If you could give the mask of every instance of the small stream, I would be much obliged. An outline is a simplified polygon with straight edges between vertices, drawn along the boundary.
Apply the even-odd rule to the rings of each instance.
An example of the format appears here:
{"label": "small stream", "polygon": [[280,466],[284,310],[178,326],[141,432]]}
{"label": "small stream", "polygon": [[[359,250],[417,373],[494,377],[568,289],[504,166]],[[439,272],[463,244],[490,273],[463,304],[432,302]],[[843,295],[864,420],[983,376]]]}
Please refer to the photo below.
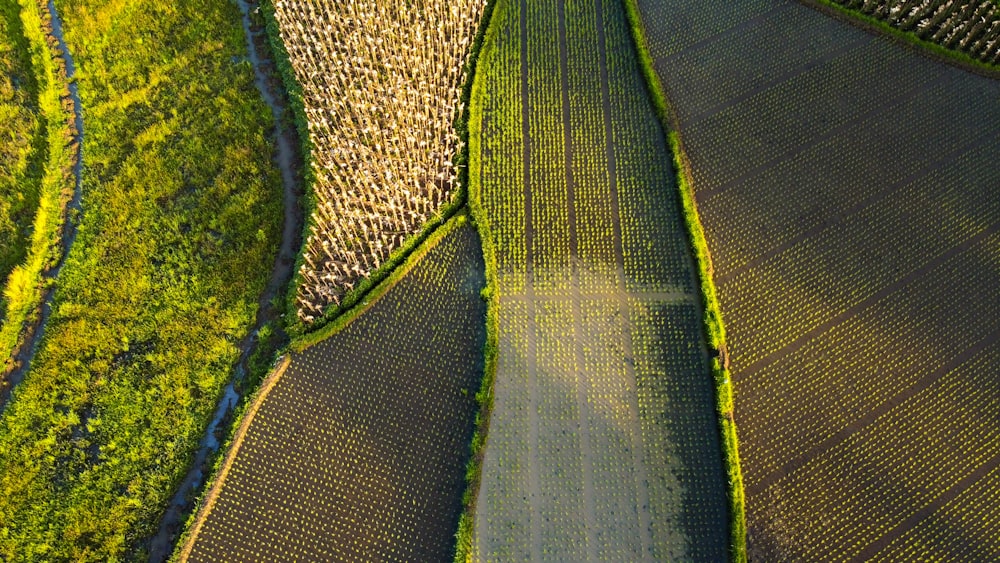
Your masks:
{"label": "small stream", "polygon": [[282,295],[292,276],[299,247],[303,218],[301,204],[302,188],[299,173],[301,158],[299,154],[297,132],[287,116],[287,104],[277,70],[270,56],[265,29],[253,28],[250,15],[259,9],[256,3],[245,0],[236,0],[242,15],[242,24],[248,44],[248,58],[254,70],[256,87],[271,110],[276,126],[274,137],[276,147],[275,162],[281,172],[283,191],[284,214],[281,246],[268,284],[259,301],[256,324],[240,344],[240,357],[232,377],[218,403],[213,417],[202,439],[190,469],[172,499],[160,522],[158,531],[148,542],[149,562],[156,563],[166,561],[170,556],[187,517],[193,509],[197,494],[203,487],[206,475],[212,470],[208,463],[220,446],[220,437],[224,435],[240,396],[239,386],[246,376],[248,360],[258,341],[258,336],[263,326],[282,313],[270,303],[274,297]]}
{"label": "small stream", "polygon": [[[61,245],[63,251],[56,266],[43,274],[43,279],[47,281],[57,279],[77,234],[76,220],[81,209],[82,186],[83,118],[78,86],[75,80],[75,65],[64,39],[62,24],[53,0],[48,0],[48,10],[51,16],[51,33],[56,39],[65,64],[70,98],[72,99],[76,132],[75,139],[78,149],[73,170],[75,181],[73,197],[68,203],[65,215]],[[44,290],[40,318],[33,327],[26,327],[28,337],[14,356],[16,368],[6,377],[7,383],[0,393],[0,414],[4,410],[13,391],[29,371],[31,362],[43,337],[48,320],[50,318],[55,288],[51,286]]]}

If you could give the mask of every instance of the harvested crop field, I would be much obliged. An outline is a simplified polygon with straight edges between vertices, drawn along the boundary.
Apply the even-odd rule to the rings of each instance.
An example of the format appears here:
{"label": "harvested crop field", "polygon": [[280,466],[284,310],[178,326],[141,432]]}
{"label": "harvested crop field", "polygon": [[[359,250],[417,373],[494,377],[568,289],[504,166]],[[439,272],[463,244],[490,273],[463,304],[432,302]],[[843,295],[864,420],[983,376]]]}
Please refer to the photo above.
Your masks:
{"label": "harvested crop field", "polygon": [[276,561],[299,560],[358,561],[444,561],[452,558],[476,407],[475,396],[482,378],[485,335],[485,304],[479,295],[485,283],[481,249],[476,230],[466,224],[450,232],[394,286],[345,327],[300,353],[293,353],[288,367],[254,404],[229,455],[221,478],[209,493],[218,497],[200,515],[181,560],[200,561]]}
{"label": "harvested crop field", "polygon": [[571,2],[500,1],[480,59],[477,88],[482,88],[481,154],[471,156],[481,185],[473,184],[469,200],[483,209],[497,259],[499,300],[499,350],[494,403],[477,502],[472,547],[474,561],[570,561],[725,560],[728,517],[713,382],[708,366],[692,261],[666,144],[643,84],[622,6],[611,1]]}
{"label": "harvested crop field", "polygon": [[715,268],[715,280],[726,323],[745,481],[750,555],[754,560],[996,560],[1000,555],[1000,520],[987,497],[999,467],[1000,372],[995,363],[1000,337],[1000,83],[921,56],[917,51],[845,24],[794,1],[640,0],[639,4],[656,69],[672,105]]}
{"label": "harvested crop field", "polygon": [[461,140],[455,127],[468,68],[467,63],[487,0],[384,2],[365,0],[347,2],[302,0],[274,2],[275,15],[299,85],[312,144],[315,200],[295,301],[299,316],[307,324],[321,318],[327,307],[339,305],[344,295],[375,272],[430,220],[453,204],[459,188],[456,156],[462,152]]}

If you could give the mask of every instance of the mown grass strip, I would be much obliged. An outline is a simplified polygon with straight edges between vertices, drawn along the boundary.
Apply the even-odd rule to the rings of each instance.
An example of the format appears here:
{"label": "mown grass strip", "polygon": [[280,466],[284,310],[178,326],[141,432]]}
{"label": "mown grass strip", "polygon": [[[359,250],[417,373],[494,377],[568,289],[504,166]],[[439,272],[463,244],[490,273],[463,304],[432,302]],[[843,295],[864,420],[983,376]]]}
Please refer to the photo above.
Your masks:
{"label": "mown grass strip", "polygon": [[835,18],[870,32],[884,34],[902,44],[913,48],[917,51],[935,60],[954,65],[970,72],[994,79],[1000,78],[1000,67],[977,59],[961,51],[950,49],[933,42],[922,39],[914,32],[901,30],[884,21],[829,0],[799,0],[804,4]]}
{"label": "mown grass strip", "polygon": [[733,388],[728,369],[725,326],[713,279],[714,273],[711,256],[699,216],[691,179],[690,166],[685,154],[676,116],[668,102],[661,81],[655,70],[648,46],[637,0],[625,0],[626,12],[647,88],[672,151],[684,217],[697,267],[704,318],[704,327],[709,344],[718,353],[710,362],[716,389],[716,404],[721,436],[723,461],[727,475],[730,519],[730,557],[733,562],[742,563],[747,561],[746,538],[745,494],[739,456],[737,431],[733,415]]}
{"label": "mown grass strip", "polygon": [[63,250],[61,244],[67,206],[73,196],[76,179],[73,170],[79,156],[79,147],[75,138],[75,117],[69,95],[66,68],[51,36],[50,17],[46,4],[38,0],[19,0],[23,31],[31,52],[32,68],[38,88],[38,107],[45,124],[45,161],[40,183],[38,207],[34,218],[30,243],[25,261],[14,268],[10,273],[3,291],[5,310],[0,328],[0,358],[11,359],[25,342],[39,314],[39,309],[47,288],[44,275],[59,262]]}
{"label": "mown grass strip", "polygon": [[[494,384],[498,360],[499,312],[498,270],[496,253],[486,211],[482,206],[481,162],[484,76],[474,72],[470,85],[466,139],[468,166],[466,170],[470,213],[480,236],[485,266],[486,287],[482,295],[486,302],[486,339],[484,351],[484,374],[480,388],[476,395],[478,410],[475,420],[475,429],[471,443],[471,455],[466,472],[466,490],[463,496],[463,511],[459,520],[454,561],[458,563],[472,560],[475,506],[481,479],[484,448],[491,418],[494,394]],[[489,0],[483,15],[484,24],[474,43],[472,59],[474,65],[491,55],[499,25],[494,22],[503,20],[507,4]]]}

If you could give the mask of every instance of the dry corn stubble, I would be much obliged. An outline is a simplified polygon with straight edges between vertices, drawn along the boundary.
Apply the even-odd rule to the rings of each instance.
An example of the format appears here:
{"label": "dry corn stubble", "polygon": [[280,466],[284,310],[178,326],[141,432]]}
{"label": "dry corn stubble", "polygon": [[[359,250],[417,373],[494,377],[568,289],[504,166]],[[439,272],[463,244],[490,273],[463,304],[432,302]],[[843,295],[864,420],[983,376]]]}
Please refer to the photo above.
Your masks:
{"label": "dry corn stubble", "polygon": [[375,270],[451,200],[458,189],[454,158],[463,145],[452,124],[461,111],[460,101],[466,63],[486,0],[417,0],[399,3],[386,3],[367,0],[341,2],[306,0],[275,3],[277,20],[296,75],[301,84],[314,154],[316,207],[305,251],[297,300],[299,318],[308,323],[319,317],[328,305],[338,304],[344,293]]}

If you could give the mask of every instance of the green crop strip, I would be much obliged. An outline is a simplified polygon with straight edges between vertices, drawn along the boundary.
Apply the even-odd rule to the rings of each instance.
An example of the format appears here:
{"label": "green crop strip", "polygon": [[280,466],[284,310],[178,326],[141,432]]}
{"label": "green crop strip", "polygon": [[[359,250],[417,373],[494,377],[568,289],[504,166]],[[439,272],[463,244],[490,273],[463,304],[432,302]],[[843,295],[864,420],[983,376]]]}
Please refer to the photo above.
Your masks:
{"label": "green crop strip", "polygon": [[636,0],[625,0],[626,11],[645,81],[664,130],[668,133],[669,143],[673,154],[684,215],[697,265],[701,291],[705,330],[710,344],[720,355],[711,361],[717,396],[717,408],[725,468],[727,473],[730,519],[730,556],[732,561],[742,563],[747,561],[745,501],[736,427],[733,415],[733,387],[725,361],[726,355],[726,337],[722,314],[715,288],[711,256],[704,234],[690,180],[690,173],[676,121],[654,67],[647,43],[639,9]]}
{"label": "green crop strip", "polygon": [[1000,78],[1000,67],[973,57],[964,52],[948,48],[931,41],[923,39],[915,32],[901,30],[880,19],[847,7],[832,0],[800,0],[805,4],[848,23],[872,31],[882,33],[931,57],[940,61],[953,64],[971,72],[993,78]]}
{"label": "green crop strip", "polygon": [[11,270],[4,286],[0,307],[0,356],[10,362],[27,335],[25,329],[36,319],[46,287],[42,276],[57,263],[62,253],[60,246],[66,208],[74,189],[73,167],[78,157],[78,146],[72,142],[74,134],[74,118],[68,98],[68,83],[64,66],[50,39],[46,4],[34,0],[19,0],[22,27],[30,52],[32,69],[37,90],[37,101],[45,137],[39,139],[32,158],[44,163],[39,173],[40,178],[33,178],[30,171],[17,188],[26,192],[27,200],[37,196],[37,206],[24,261]]}

